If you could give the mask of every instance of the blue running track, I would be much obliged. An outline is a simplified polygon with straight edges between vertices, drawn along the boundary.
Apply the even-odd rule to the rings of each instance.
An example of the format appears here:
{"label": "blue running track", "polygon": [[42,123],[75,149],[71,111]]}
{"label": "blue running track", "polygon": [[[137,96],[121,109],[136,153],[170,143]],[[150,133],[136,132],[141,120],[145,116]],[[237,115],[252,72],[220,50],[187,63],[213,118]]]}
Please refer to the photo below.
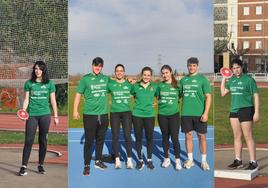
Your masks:
{"label": "blue running track", "polygon": [[[175,160],[173,153],[172,145],[170,143],[170,156],[173,164],[167,168],[162,168],[161,164],[163,160],[163,153],[161,135],[159,127],[154,129],[154,141],[153,162],[155,166],[155,170],[150,170],[145,166],[140,172],[134,168],[130,170],[125,168],[126,154],[124,145],[123,134],[120,134],[120,142],[122,162],[122,169],[116,170],[113,164],[105,163],[109,166],[107,170],[94,169],[94,161],[91,161],[91,172],[90,176],[82,176],[84,166],[83,161],[83,153],[84,135],[83,137],[84,130],[80,128],[70,128],[68,134],[68,153],[69,157],[68,170],[68,174],[69,188],[171,188],[175,187],[188,188],[210,188],[214,187],[214,128],[209,125],[207,136],[207,146],[208,150],[207,155],[207,159],[210,167],[210,171],[204,171],[200,168],[201,154],[200,155],[198,140],[195,133],[194,140],[194,149],[193,153],[195,164],[195,166],[190,169],[183,169],[179,171],[174,170]],[[112,153],[111,132],[109,128],[107,131],[103,154],[107,154]],[[179,136],[181,148],[181,163],[187,159],[187,154],[185,149],[184,134],[182,132]],[[135,168],[137,158],[136,155],[133,132],[132,134],[133,142],[132,146],[133,158],[133,163]],[[142,150],[146,157],[146,143],[144,139],[143,149]]]}

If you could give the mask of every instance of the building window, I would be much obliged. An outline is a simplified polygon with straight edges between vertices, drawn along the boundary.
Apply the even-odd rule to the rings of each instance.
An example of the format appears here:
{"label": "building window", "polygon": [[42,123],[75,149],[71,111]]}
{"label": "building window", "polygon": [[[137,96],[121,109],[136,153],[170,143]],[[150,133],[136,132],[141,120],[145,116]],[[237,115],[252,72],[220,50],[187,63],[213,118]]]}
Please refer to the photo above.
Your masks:
{"label": "building window", "polygon": [[255,28],[257,32],[261,31],[262,29],[262,24],[256,24],[256,28]]}
{"label": "building window", "polygon": [[235,16],[235,8],[233,7],[231,7],[231,11],[230,14],[231,16]]}
{"label": "building window", "polygon": [[235,46],[233,40],[231,43],[231,49],[235,50]]}
{"label": "building window", "polygon": [[249,30],[249,24],[244,24],[243,27],[243,32],[248,32]]}
{"label": "building window", "polygon": [[249,41],[243,41],[243,49],[248,49],[249,47]]}
{"label": "building window", "polygon": [[262,13],[262,6],[256,6],[256,15],[261,15]]}
{"label": "building window", "polygon": [[255,59],[256,68],[256,72],[262,73],[260,72],[265,72],[265,67],[264,62],[262,62],[261,58],[257,57]]}
{"label": "building window", "polygon": [[233,33],[234,33],[234,24],[231,24],[230,27],[230,32]]}
{"label": "building window", "polygon": [[243,15],[249,15],[249,7],[243,7]]}
{"label": "building window", "polygon": [[255,49],[261,49],[262,47],[262,41],[256,41],[255,44]]}

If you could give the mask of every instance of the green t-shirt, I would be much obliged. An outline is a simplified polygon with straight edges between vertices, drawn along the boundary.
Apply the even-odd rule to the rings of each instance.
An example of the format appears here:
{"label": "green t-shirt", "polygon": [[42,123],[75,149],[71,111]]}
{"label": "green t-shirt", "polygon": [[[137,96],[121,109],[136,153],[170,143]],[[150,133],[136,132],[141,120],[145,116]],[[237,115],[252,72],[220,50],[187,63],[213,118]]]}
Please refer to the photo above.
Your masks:
{"label": "green t-shirt", "polygon": [[111,95],[112,99],[110,112],[123,112],[130,111],[130,100],[131,94],[130,94],[132,86],[128,81],[124,81],[123,83],[120,83],[115,80],[110,80],[110,81],[108,84],[108,90]]}
{"label": "green t-shirt", "polygon": [[254,93],[258,93],[258,91],[256,83],[254,79],[250,76],[246,74],[243,74],[242,76],[238,78],[239,77],[234,76],[230,78],[225,87],[229,90],[230,90],[231,96],[231,104],[230,111],[233,112],[237,112],[239,108],[248,107],[254,106],[253,97]]}
{"label": "green t-shirt", "polygon": [[158,113],[162,115],[172,115],[179,112],[178,103],[179,105],[178,97],[179,99],[179,87],[174,88],[170,83],[159,82],[157,91],[158,101]]}
{"label": "green t-shirt", "polygon": [[156,94],[157,86],[155,83],[151,82],[150,85],[145,88],[141,85],[141,82],[139,82],[135,84],[134,85],[131,92],[135,99],[135,103],[134,106],[133,115],[139,117],[154,117],[154,111],[153,106],[154,98]]}
{"label": "green t-shirt", "polygon": [[211,93],[211,89],[209,80],[204,76],[200,74],[197,74],[193,76],[188,75],[181,79],[180,82],[180,91],[182,95],[182,113],[181,111],[182,116],[201,116],[203,113],[205,109],[205,98],[206,100],[205,94]]}
{"label": "green t-shirt", "polygon": [[47,115],[51,113],[49,104],[50,98],[50,94],[56,91],[55,84],[50,79],[48,83],[46,83],[46,84],[38,82],[33,82],[30,80],[29,80],[25,82],[24,87],[24,91],[27,92],[28,90],[29,94],[29,104],[27,110],[27,111],[29,114],[29,116],[36,116]]}
{"label": "green t-shirt", "polygon": [[95,75],[91,73],[82,77],[77,88],[77,92],[84,95],[85,100],[84,103],[84,112],[82,113],[89,115],[98,115],[107,114],[108,112],[108,98],[107,94],[108,84],[109,78],[103,74]]}

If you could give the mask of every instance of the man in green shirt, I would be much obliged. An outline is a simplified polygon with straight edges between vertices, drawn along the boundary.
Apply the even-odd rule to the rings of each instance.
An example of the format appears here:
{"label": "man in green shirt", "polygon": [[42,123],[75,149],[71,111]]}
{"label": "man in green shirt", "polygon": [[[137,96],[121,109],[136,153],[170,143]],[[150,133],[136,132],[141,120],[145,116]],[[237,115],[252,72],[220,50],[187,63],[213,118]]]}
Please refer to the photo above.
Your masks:
{"label": "man in green shirt", "polygon": [[84,107],[83,118],[85,135],[84,154],[84,165],[85,165],[83,174],[87,177],[90,173],[90,163],[92,156],[92,146],[95,138],[96,142],[96,149],[95,151],[96,155],[95,168],[106,169],[107,167],[101,160],[102,153],[106,132],[108,125],[108,101],[107,90],[109,78],[101,73],[104,63],[102,58],[96,56],[92,63],[92,73],[86,75],[82,77],[77,88],[77,92],[74,100],[73,117],[75,119],[79,119],[78,107],[80,102],[81,95],[84,95],[85,100],[84,103]]}
{"label": "man in green shirt", "polygon": [[198,136],[201,154],[202,154],[201,167],[204,170],[209,170],[209,166],[206,159],[207,146],[206,143],[207,123],[209,110],[211,103],[211,92],[210,83],[206,77],[198,73],[198,67],[199,61],[196,57],[192,57],[187,60],[187,66],[189,74],[180,80],[180,88],[182,96],[182,113],[181,111],[182,117],[181,116],[182,124],[182,130],[185,134],[186,142],[186,146],[188,155],[188,159],[184,163],[184,167],[188,169],[194,166],[193,157],[193,131],[196,131]]}

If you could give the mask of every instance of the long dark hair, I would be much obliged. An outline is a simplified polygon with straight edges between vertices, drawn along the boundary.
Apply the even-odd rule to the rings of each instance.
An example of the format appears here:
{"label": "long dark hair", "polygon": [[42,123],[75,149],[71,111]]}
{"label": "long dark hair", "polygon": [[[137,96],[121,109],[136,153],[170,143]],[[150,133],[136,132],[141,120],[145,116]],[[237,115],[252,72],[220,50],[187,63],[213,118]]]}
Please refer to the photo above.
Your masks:
{"label": "long dark hair", "polygon": [[35,69],[37,65],[40,69],[41,71],[42,69],[42,78],[41,83],[45,83],[45,84],[49,82],[49,80],[47,68],[46,64],[42,61],[36,61],[33,67],[32,75],[31,76],[31,80],[32,82],[36,82],[37,76],[36,78]]}
{"label": "long dark hair", "polygon": [[231,61],[231,66],[232,68],[234,64],[236,64],[242,68],[242,73],[246,73],[246,71],[243,63],[242,60],[238,59],[240,58],[236,58]]}
{"label": "long dark hair", "polygon": [[161,72],[162,74],[162,70],[166,69],[170,71],[171,73],[171,80],[172,78],[171,84],[173,88],[177,88],[178,86],[177,87],[178,82],[175,77],[173,73],[172,68],[168,65],[163,65],[161,68]]}

